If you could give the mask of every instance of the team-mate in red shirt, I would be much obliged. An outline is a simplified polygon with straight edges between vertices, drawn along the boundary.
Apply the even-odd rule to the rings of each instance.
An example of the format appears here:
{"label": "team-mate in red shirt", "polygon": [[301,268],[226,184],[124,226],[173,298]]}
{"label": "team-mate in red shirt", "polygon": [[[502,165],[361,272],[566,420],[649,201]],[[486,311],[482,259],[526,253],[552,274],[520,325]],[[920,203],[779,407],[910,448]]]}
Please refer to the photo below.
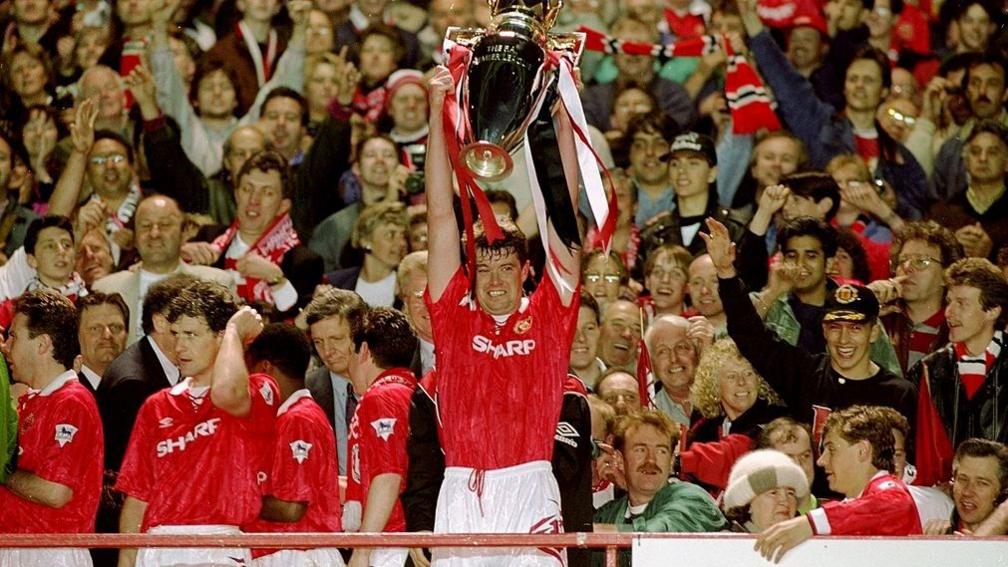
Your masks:
{"label": "team-mate in red shirt", "polygon": [[[409,433],[410,401],[418,382],[408,367],[418,347],[418,340],[404,314],[391,308],[374,308],[352,325],[351,332],[354,345],[349,364],[350,377],[356,391],[364,392],[350,425],[348,446],[350,455],[344,525],[347,531],[377,532],[403,532],[406,528],[404,512],[399,498],[405,487],[408,459],[406,445]],[[408,553],[407,548],[356,548],[350,560],[349,567],[402,567]]]}
{"label": "team-mate in red shirt", "polygon": [[825,469],[830,489],[847,496],[843,501],[832,501],[799,517],[777,524],[762,533],[757,540],[757,549],[768,560],[778,561],[784,553],[814,535],[860,535],[903,536],[923,533],[918,511],[911,492],[901,480],[892,474],[894,468],[895,440],[888,420],[881,407],[856,405],[830,414],[825,424],[823,450],[817,463]]}
{"label": "team-mate in red shirt", "polygon": [[[326,415],[305,386],[305,377],[311,355],[311,345],[304,333],[292,325],[274,323],[266,326],[261,334],[250,344],[247,354],[248,366],[254,372],[270,375],[275,379],[279,388],[281,402],[277,412],[271,465],[258,518],[242,529],[248,532],[340,532],[342,511],[338,489],[338,469],[335,437]],[[344,564],[338,550],[321,548],[306,550],[252,550],[255,565],[259,567],[306,567],[320,565],[340,567]]]}
{"label": "team-mate in red shirt", "polygon": [[[263,374],[249,374],[244,361],[244,344],[252,340],[263,328],[260,316],[250,307],[237,308],[228,289],[214,282],[195,281],[181,291],[169,306],[169,321],[176,339],[176,353],[183,379],[177,385],[154,394],[141,406],[115,488],[127,495],[120,518],[120,532],[231,534],[258,516],[261,505],[261,484],[266,478],[272,446],[273,427],[279,403],[279,392],[272,378]],[[249,549],[149,549],[121,551],[120,566],[133,565],[142,566],[251,564]]]}
{"label": "team-mate in red shirt", "polygon": [[[427,298],[433,327],[439,371],[438,396],[446,470],[436,511],[435,532],[483,532],[548,533],[562,530],[559,492],[550,464],[578,307],[579,250],[570,250],[559,238],[551,221],[546,227],[551,263],[534,294],[523,298],[522,285],[529,274],[525,237],[514,224],[501,224],[504,238],[491,245],[478,226],[475,244],[474,290],[461,264],[460,235],[452,204],[451,164],[447,155],[441,117],[446,92],[453,87],[450,73],[441,68],[430,81],[430,132],[426,170],[429,251]],[[556,565],[557,555],[538,550],[518,549],[473,550],[439,548],[433,553],[436,566],[472,564],[470,557],[479,557],[482,564]],[[557,138],[568,140],[569,124],[560,120]],[[576,199],[577,183],[566,188]]]}
{"label": "team-mate in red shirt", "polygon": [[[0,488],[0,533],[93,533],[101,488],[103,457],[103,436],[100,418],[94,397],[78,380],[71,366],[80,350],[76,332],[77,312],[70,300],[52,292],[41,290],[27,293],[15,302],[12,326],[4,348],[16,380],[32,388],[19,401],[19,430],[18,467]],[[93,565],[87,549],[0,549],[0,565],[55,567]]]}

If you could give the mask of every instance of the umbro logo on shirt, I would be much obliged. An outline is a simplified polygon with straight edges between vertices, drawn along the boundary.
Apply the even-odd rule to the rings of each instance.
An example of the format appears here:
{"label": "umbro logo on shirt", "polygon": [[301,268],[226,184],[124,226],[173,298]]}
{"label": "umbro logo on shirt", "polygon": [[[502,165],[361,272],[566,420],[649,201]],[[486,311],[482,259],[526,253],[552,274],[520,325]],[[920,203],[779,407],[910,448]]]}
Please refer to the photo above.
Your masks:
{"label": "umbro logo on shirt", "polygon": [[173,426],[174,422],[171,417],[162,418],[158,421],[159,425],[159,428],[169,428]]}

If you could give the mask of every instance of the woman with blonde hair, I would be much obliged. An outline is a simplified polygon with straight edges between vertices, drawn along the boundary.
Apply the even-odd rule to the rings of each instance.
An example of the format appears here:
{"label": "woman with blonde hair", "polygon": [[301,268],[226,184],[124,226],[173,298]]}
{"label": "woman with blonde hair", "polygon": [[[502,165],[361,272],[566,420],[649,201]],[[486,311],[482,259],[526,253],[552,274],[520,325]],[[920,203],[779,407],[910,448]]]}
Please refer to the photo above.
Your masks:
{"label": "woman with blonde hair", "polygon": [[394,306],[397,290],[396,269],[407,251],[407,217],[405,205],[397,201],[383,201],[364,208],[359,217],[352,232],[350,245],[355,249],[363,252],[363,262],[357,267],[351,267],[330,272],[324,276],[324,282],[338,288],[356,291],[369,305],[390,307]]}
{"label": "woman with blonde hair", "polygon": [[691,442],[702,442],[717,441],[731,434],[751,435],[759,427],[786,413],[777,395],[741,354],[733,340],[725,337],[715,342],[703,352],[698,364],[690,395],[693,404],[704,417],[692,426],[690,437]]}

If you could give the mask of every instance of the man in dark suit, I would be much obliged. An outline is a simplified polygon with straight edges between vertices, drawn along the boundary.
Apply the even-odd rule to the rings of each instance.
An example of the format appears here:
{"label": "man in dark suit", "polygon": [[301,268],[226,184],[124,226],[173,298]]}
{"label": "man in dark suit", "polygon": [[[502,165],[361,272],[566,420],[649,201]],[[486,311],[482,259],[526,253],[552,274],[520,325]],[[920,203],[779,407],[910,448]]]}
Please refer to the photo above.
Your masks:
{"label": "man in dark suit", "polygon": [[109,364],[121,354],[126,347],[127,331],[126,325],[129,315],[128,309],[120,294],[92,293],[78,299],[77,304],[78,314],[78,338],[80,345],[82,360],[82,365],[78,375],[80,382],[98,397],[105,393],[101,385],[103,376]]}
{"label": "man in dark suit", "polygon": [[350,333],[352,324],[363,316],[367,308],[363,300],[354,292],[341,289],[333,289],[310,301],[304,312],[312,341],[324,367],[316,369],[307,375],[306,384],[316,402],[322,407],[335,431],[340,475],[345,475],[347,471],[347,444],[349,423],[362,392],[354,392],[349,379],[348,365],[353,346]]}

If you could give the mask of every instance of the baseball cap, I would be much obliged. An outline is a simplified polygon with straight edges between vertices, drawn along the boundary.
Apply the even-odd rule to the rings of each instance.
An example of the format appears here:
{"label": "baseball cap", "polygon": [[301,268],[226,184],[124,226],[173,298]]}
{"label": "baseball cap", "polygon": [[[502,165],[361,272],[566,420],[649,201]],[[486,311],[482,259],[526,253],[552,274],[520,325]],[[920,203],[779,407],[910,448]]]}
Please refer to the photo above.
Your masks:
{"label": "baseball cap", "polygon": [[682,151],[688,151],[701,154],[708,162],[712,166],[717,166],[717,159],[714,141],[708,136],[694,132],[688,132],[677,136],[671,142],[669,151],[660,158],[661,161],[669,161],[674,153]]}
{"label": "baseball cap", "polygon": [[878,300],[871,290],[861,285],[846,284],[838,287],[826,298],[823,322],[868,322],[876,320],[879,314],[880,308]]}

